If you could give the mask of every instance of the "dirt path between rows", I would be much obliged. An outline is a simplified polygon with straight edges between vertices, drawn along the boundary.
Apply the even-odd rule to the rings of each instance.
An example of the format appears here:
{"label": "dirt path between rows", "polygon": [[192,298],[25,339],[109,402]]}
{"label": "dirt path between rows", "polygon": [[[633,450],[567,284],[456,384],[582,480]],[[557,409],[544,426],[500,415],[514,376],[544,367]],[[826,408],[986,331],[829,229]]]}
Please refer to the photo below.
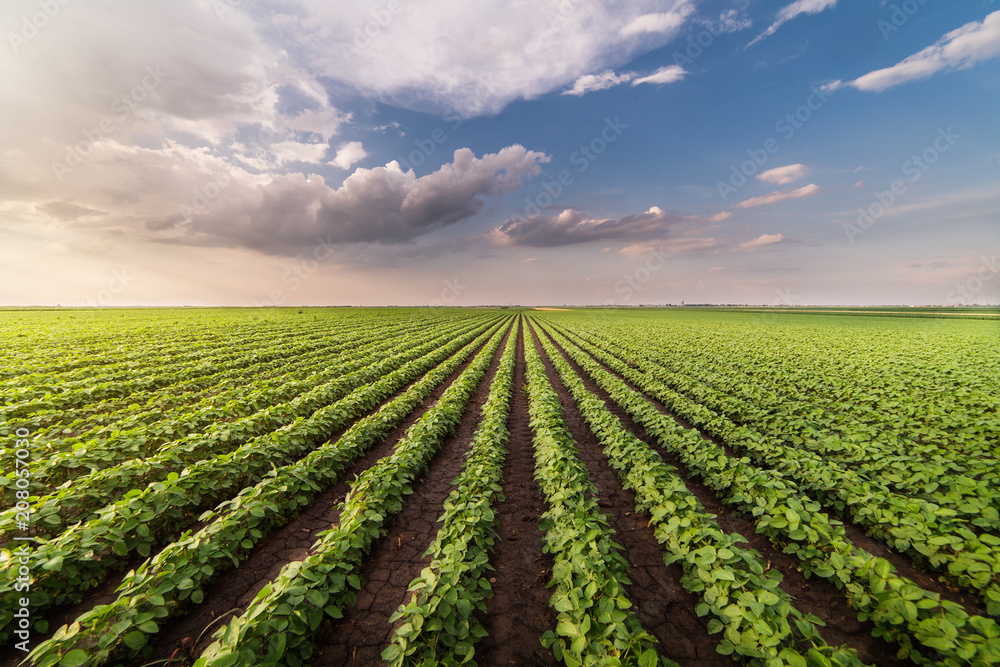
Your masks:
{"label": "dirt path between rows", "polygon": [[512,665],[529,665],[543,667],[559,664],[548,649],[541,646],[540,638],[543,633],[556,627],[556,612],[548,606],[550,591],[546,589],[553,563],[551,556],[543,553],[543,534],[537,521],[547,508],[534,475],[533,433],[529,423],[528,402],[525,390],[525,319],[521,317],[511,405],[507,426],[509,433],[508,450],[503,472],[503,501],[496,507],[499,520],[497,542],[490,563],[495,569],[490,579],[495,596],[488,601],[486,614],[481,620],[488,634],[476,647],[476,660],[483,667],[505,667]]}

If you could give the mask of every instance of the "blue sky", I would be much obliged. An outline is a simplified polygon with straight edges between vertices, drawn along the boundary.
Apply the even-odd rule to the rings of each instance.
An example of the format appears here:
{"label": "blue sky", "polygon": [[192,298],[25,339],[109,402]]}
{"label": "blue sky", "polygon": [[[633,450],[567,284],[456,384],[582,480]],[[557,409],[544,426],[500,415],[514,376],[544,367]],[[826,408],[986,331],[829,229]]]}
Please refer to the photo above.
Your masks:
{"label": "blue sky", "polygon": [[0,10],[7,41],[0,62],[6,107],[0,137],[0,302],[19,305],[584,304],[702,303],[803,304],[1000,304],[1000,128],[1000,8],[995,1],[880,3],[841,0],[666,2],[388,0],[364,2],[193,0],[171,3],[13,1]]}

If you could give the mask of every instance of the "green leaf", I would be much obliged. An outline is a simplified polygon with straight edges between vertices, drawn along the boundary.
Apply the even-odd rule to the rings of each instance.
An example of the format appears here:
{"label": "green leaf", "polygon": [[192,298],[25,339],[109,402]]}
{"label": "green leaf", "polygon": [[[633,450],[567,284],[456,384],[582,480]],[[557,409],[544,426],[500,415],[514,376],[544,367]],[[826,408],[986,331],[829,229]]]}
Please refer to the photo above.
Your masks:
{"label": "green leaf", "polygon": [[123,641],[131,649],[136,651],[140,649],[146,644],[147,640],[146,635],[138,631],[132,631],[124,636]]}
{"label": "green leaf", "polygon": [[88,660],[88,655],[83,649],[75,649],[62,658],[62,659],[59,663],[60,667],[78,667],[84,664]]}

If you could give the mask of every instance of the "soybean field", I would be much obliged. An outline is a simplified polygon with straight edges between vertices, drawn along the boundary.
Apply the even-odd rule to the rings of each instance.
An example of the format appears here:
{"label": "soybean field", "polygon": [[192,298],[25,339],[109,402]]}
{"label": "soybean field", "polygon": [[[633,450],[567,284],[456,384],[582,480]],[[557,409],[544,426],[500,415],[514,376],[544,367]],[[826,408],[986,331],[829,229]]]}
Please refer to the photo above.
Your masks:
{"label": "soybean field", "polygon": [[407,665],[809,665],[1000,665],[1000,324],[993,317],[932,310],[560,309],[257,308],[253,309],[29,309],[0,311],[0,441],[4,461],[0,535],[0,665],[78,666]]}

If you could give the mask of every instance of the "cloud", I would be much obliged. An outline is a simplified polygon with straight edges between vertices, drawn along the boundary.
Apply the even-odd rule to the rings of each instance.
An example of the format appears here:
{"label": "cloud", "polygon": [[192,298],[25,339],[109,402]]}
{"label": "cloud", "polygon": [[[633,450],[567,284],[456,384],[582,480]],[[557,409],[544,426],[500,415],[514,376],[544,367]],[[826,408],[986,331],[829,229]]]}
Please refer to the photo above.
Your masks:
{"label": "cloud", "polygon": [[733,213],[729,211],[723,211],[712,216],[708,218],[708,222],[720,222],[725,220],[731,217]]}
{"label": "cloud", "polygon": [[744,209],[773,204],[787,200],[812,196],[816,194],[820,191],[820,187],[814,184],[810,184],[801,188],[793,189],[788,189],[774,192],[745,200],[735,205],[736,208]]}
{"label": "cloud", "polygon": [[340,146],[334,158],[329,164],[345,170],[367,157],[368,153],[364,148],[362,142],[358,141],[350,141]]}
{"label": "cloud", "polygon": [[798,163],[775,168],[762,172],[755,177],[759,180],[780,185],[784,185],[793,182],[802,178],[808,174],[809,170],[805,165]]}
{"label": "cloud", "polygon": [[657,71],[649,75],[637,78],[633,80],[631,85],[634,86],[645,83],[656,84],[667,84],[682,80],[686,73],[684,69],[678,65],[660,67]]}
{"label": "cloud", "polygon": [[764,234],[750,241],[740,244],[736,250],[753,251],[761,247],[783,242],[786,238],[780,233],[778,234]]}
{"label": "cloud", "polygon": [[509,246],[550,247],[620,238],[645,238],[663,234],[673,225],[683,222],[685,218],[653,206],[646,212],[615,219],[611,218],[601,219],[593,218],[585,212],[574,209],[566,209],[555,215],[536,214],[526,218],[512,219],[492,229],[487,235],[495,244]]}
{"label": "cloud", "polygon": [[[720,14],[719,21],[717,25],[721,26],[721,33],[734,33],[751,27],[752,23],[751,19],[747,17],[741,17],[737,9],[731,9]],[[714,23],[713,21],[707,21],[708,25]]]}
{"label": "cloud", "polygon": [[89,208],[73,203],[57,201],[53,201],[42,205],[37,206],[37,210],[43,214],[62,221],[72,221],[88,217],[97,217],[106,216],[105,212]]}
{"label": "cloud", "polygon": [[373,18],[374,6],[364,3],[330,3],[326,0],[298,0],[281,22],[268,24],[266,32],[289,49],[293,60],[307,64],[310,70],[366,97],[398,107],[437,114],[452,112],[468,117],[496,113],[515,100],[533,98],[571,86],[583,75],[617,69],[642,54],[666,45],[693,14],[694,0],[619,0],[613,3],[592,3],[545,0],[512,3],[501,0],[480,0],[473,11],[453,0],[417,0],[399,3],[397,10],[380,23]]}
{"label": "cloud", "polygon": [[562,93],[564,95],[569,95],[580,96],[590,92],[607,89],[631,81],[634,75],[627,73],[621,75],[615,74],[611,69],[598,74],[590,74],[581,76],[574,82],[573,86]]}
{"label": "cloud", "polygon": [[311,164],[321,164],[329,147],[327,143],[304,143],[293,141],[284,141],[273,144],[270,148],[278,166],[293,162],[301,162]]}
{"label": "cloud", "polygon": [[455,150],[453,161],[418,179],[412,170],[403,171],[395,161],[383,167],[355,170],[338,189],[329,188],[321,176],[297,174],[279,175],[253,193],[219,202],[206,212],[196,214],[182,224],[189,236],[185,241],[221,245],[239,245],[271,252],[293,254],[295,249],[314,245],[320,238],[331,244],[368,242],[386,244],[403,243],[434,230],[468,219],[481,211],[487,197],[497,197],[519,189],[523,180],[540,173],[540,164],[550,160],[545,154],[513,145],[478,159],[469,148]]}
{"label": "cloud", "polygon": [[680,8],[680,11],[645,14],[636,18],[621,28],[619,34],[626,37],[644,33],[665,33],[672,34],[680,28],[692,8],[688,6]]}
{"label": "cloud", "polygon": [[634,72],[625,72],[617,74],[610,70],[594,75],[585,75],[578,78],[570,89],[565,90],[562,94],[579,96],[590,92],[607,89],[625,83],[629,83],[633,86],[644,84],[667,84],[682,80],[687,73],[680,65],[671,65],[662,67],[647,75],[640,75]]}
{"label": "cloud", "polygon": [[816,14],[827,9],[835,7],[838,0],[798,0],[780,9],[775,20],[767,29],[747,44],[747,48],[774,34],[778,29],[787,22],[803,14]]}
{"label": "cloud", "polygon": [[841,80],[827,84],[827,89],[832,91],[847,85],[866,92],[879,92],[900,84],[928,77],[940,71],[972,67],[976,63],[1000,57],[1000,11],[995,11],[985,17],[982,22],[971,22],[946,34],[934,44],[906,58],[894,66],[873,71],[845,84]]}

